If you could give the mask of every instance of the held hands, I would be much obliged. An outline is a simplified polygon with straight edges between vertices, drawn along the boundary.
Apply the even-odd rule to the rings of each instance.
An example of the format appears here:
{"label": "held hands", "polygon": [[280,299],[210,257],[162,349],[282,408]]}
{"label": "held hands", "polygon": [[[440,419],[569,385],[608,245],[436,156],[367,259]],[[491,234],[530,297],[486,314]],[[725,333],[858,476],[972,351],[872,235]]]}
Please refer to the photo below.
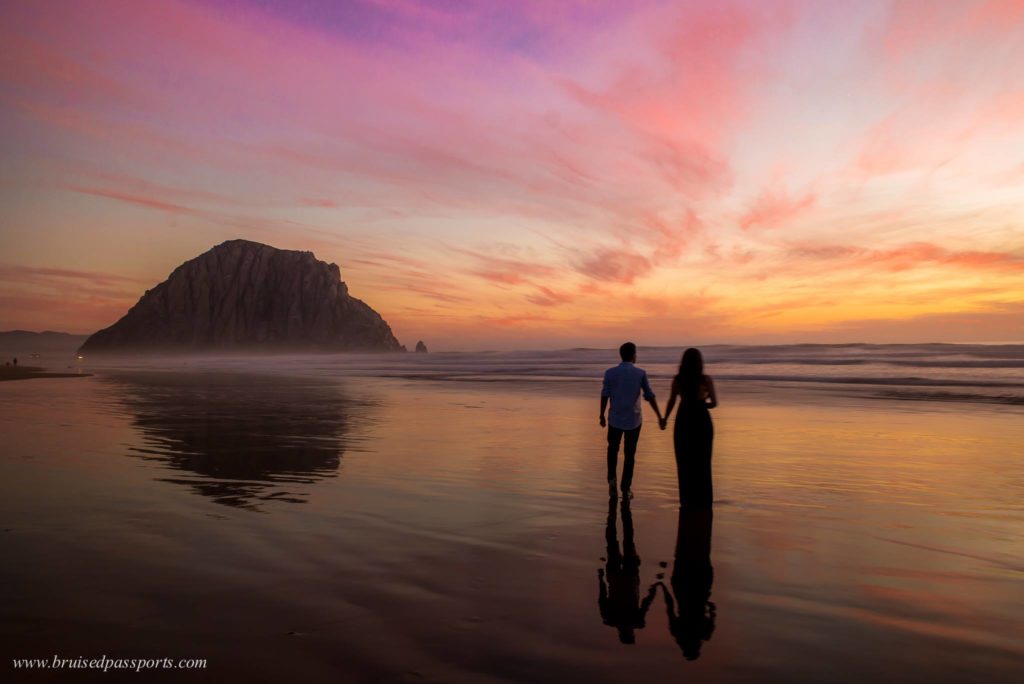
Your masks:
{"label": "held hands", "polygon": [[[668,419],[663,417],[658,419],[658,423],[661,430],[665,430],[667,427]],[[605,416],[601,415],[599,418],[599,423],[602,428],[606,427],[607,423]]]}

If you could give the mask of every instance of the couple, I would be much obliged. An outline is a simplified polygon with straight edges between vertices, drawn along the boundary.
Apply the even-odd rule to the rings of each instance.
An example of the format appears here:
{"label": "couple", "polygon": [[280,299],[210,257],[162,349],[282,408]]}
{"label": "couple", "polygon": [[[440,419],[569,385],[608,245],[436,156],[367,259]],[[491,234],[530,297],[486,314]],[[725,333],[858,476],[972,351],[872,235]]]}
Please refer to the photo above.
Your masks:
{"label": "couple", "polygon": [[620,445],[625,437],[624,458],[621,489],[624,499],[632,498],[631,487],[637,446],[642,422],[641,396],[650,403],[658,417],[660,429],[664,430],[678,399],[679,405],[673,437],[681,508],[695,510],[710,510],[712,502],[711,457],[714,428],[708,410],[718,405],[713,381],[704,373],[702,355],[698,349],[691,348],[684,351],[677,375],[673,380],[669,402],[663,418],[645,371],[636,366],[636,344],[628,341],[619,348],[622,363],[605,371],[600,404],[600,425],[608,428],[607,473],[610,497],[617,494],[616,469]]}

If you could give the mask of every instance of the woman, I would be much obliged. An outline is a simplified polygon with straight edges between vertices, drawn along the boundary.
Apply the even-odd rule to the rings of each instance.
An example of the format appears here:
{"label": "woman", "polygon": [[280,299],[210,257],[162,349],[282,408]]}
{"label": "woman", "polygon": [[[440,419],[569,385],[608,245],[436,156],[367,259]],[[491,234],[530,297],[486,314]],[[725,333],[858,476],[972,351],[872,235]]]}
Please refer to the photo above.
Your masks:
{"label": "woman", "polygon": [[673,381],[670,398],[661,427],[665,427],[678,398],[679,408],[674,429],[674,443],[681,507],[688,510],[711,509],[713,497],[711,470],[711,460],[714,431],[709,410],[717,406],[717,399],[713,382],[704,372],[701,352],[695,348],[689,348],[683,354],[678,372]]}

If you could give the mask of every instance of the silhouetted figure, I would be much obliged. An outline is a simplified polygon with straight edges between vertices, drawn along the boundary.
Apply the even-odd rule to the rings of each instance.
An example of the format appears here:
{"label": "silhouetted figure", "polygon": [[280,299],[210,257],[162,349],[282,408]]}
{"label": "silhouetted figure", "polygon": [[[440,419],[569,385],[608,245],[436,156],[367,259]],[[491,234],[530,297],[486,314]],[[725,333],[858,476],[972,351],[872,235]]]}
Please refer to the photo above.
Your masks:
{"label": "silhouetted figure", "polygon": [[657,584],[653,585],[641,603],[639,571],[641,561],[636,551],[629,499],[622,499],[623,546],[620,553],[616,525],[616,497],[610,497],[606,531],[607,553],[605,570],[598,569],[599,589],[598,604],[603,623],[618,629],[620,641],[625,644],[635,644],[635,630],[645,627],[646,614],[657,593]]}
{"label": "silhouetted figure", "polygon": [[663,589],[670,632],[687,660],[696,660],[699,656],[703,642],[709,641],[715,628],[716,606],[710,599],[713,575],[710,553],[713,514],[711,510],[685,511],[680,508],[674,566],[671,577],[672,595],[663,583],[658,583]]}
{"label": "silhouetted figure", "polygon": [[13,366],[15,366],[15,368],[18,364],[18,360],[15,356],[13,359]]}
{"label": "silhouetted figure", "polygon": [[[630,498],[636,451],[642,424],[641,396],[651,404],[663,429],[663,420],[654,393],[651,388],[645,370],[635,366],[637,347],[631,342],[622,344],[619,351],[622,363],[605,371],[601,394],[599,423],[601,427],[608,426],[607,475],[610,496],[616,496],[616,473],[619,448],[624,436],[625,442],[621,490],[624,497]],[[610,401],[611,406],[606,422],[605,413]]]}
{"label": "silhouetted figure", "polygon": [[660,426],[665,427],[678,398],[679,408],[674,428],[674,446],[681,508],[689,510],[711,510],[713,498],[711,463],[714,430],[709,410],[717,406],[717,398],[713,382],[710,377],[704,374],[702,355],[698,349],[691,348],[684,351],[678,373],[673,381],[670,400]]}

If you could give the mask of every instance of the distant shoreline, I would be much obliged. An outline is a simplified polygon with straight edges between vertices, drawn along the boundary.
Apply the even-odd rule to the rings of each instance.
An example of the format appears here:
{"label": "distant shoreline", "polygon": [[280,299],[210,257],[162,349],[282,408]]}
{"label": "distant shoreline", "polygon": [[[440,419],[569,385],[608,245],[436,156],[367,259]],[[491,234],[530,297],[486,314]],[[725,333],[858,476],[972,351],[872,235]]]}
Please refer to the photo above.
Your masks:
{"label": "distant shoreline", "polygon": [[87,373],[61,373],[48,371],[42,367],[30,366],[4,366],[0,368],[0,381],[8,381],[23,380],[41,378],[59,378],[88,377],[92,375]]}

